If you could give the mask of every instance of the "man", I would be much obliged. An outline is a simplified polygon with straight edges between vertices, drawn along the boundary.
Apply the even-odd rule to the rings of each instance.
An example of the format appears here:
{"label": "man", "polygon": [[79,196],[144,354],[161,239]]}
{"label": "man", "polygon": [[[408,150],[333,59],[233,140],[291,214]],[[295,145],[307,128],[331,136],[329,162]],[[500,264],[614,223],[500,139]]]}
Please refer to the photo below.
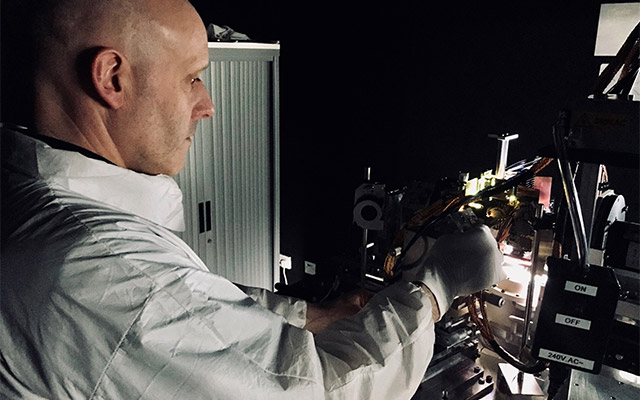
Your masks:
{"label": "man", "polygon": [[211,117],[215,110],[198,76],[208,65],[207,37],[203,23],[191,5],[183,0],[63,0],[38,3],[33,45],[33,128],[2,128],[2,262],[0,338],[0,392],[5,398],[146,399],[218,399],[289,398],[384,399],[412,397],[431,357],[434,338],[433,324],[457,296],[477,291],[499,281],[501,256],[487,228],[438,240],[428,255],[412,254],[409,261],[418,263],[410,281],[394,284],[374,296],[365,306],[360,300],[340,303],[344,308],[325,309],[269,293],[246,289],[252,297],[224,278],[211,274],[190,248],[170,231],[181,224],[181,195],[171,176],[181,169],[198,120]]}

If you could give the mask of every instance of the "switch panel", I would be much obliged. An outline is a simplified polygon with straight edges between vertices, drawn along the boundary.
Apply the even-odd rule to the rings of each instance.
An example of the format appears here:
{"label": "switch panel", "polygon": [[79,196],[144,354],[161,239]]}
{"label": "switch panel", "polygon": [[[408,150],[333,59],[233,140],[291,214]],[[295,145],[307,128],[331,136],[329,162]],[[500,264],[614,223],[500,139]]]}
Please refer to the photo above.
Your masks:
{"label": "switch panel", "polygon": [[620,288],[613,269],[594,265],[585,270],[572,261],[549,257],[547,261],[548,271],[548,279],[545,289],[532,348],[533,355],[539,359],[560,363],[576,369],[596,374],[600,371],[616,309]]}

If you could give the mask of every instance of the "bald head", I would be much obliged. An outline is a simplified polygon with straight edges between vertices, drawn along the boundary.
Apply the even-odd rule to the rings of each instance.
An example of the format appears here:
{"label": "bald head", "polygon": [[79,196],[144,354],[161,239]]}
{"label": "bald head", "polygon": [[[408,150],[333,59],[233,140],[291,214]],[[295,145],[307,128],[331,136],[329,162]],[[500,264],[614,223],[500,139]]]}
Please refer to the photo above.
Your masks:
{"label": "bald head", "polygon": [[205,27],[195,9],[185,0],[51,0],[41,7],[36,19],[35,44],[35,124],[40,133],[84,147],[123,167],[151,174],[175,174],[181,168],[198,120],[213,115],[213,106],[199,79],[199,75],[208,65],[207,37]]}
{"label": "bald head", "polygon": [[196,12],[186,0],[54,0],[45,2],[36,18],[36,69],[42,70],[58,69],[62,74],[74,71],[77,58],[89,50],[106,47],[115,49],[123,53],[133,62],[137,62],[137,56],[148,56],[144,61],[157,56],[156,51],[164,46],[163,40],[167,38],[175,39],[176,31],[183,30],[190,25],[193,33],[203,26]]}

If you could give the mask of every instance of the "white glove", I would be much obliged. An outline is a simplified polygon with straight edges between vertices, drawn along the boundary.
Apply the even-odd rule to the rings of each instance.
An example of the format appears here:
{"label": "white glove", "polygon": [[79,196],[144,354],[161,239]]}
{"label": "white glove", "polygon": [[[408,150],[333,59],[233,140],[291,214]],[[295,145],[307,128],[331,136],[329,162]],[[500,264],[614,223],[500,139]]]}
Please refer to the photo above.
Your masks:
{"label": "white glove", "polygon": [[431,290],[437,302],[441,316],[449,309],[454,298],[458,296],[467,295],[483,290],[503,280],[506,276],[502,268],[503,256],[499,250],[496,242],[487,226],[482,225],[461,233],[443,235],[432,244],[420,238],[406,255],[404,265],[411,268],[403,273],[403,279],[422,282]]}

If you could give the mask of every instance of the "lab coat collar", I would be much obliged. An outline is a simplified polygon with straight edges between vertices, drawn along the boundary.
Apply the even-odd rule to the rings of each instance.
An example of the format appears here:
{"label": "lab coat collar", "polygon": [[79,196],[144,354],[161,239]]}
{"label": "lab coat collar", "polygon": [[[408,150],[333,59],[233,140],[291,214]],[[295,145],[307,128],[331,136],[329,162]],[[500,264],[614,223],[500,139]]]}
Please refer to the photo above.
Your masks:
{"label": "lab coat collar", "polygon": [[181,191],[174,179],[165,175],[147,175],[116,166],[101,160],[90,158],[78,152],[53,148],[44,142],[16,131],[3,128],[2,137],[3,154],[10,155],[3,158],[3,163],[11,165],[12,169],[55,183],[69,190],[149,220],[174,231],[184,231],[185,226]]}

